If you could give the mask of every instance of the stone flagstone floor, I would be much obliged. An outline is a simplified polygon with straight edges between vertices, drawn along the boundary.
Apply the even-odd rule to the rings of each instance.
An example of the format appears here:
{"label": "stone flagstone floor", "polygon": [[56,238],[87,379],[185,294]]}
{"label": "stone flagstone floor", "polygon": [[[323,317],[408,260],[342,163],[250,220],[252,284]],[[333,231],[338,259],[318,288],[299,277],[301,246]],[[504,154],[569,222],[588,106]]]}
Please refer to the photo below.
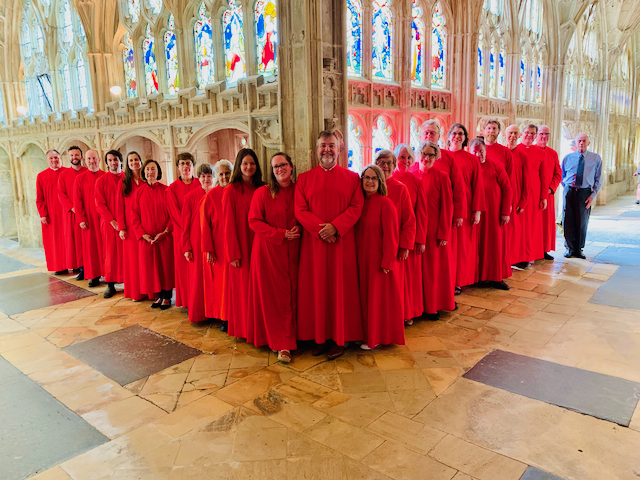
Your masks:
{"label": "stone flagstone floor", "polygon": [[[640,407],[627,428],[461,378],[462,374],[494,348],[640,382],[640,311],[588,303],[595,291],[614,274],[619,266],[563,257],[559,248],[554,262],[541,261],[525,271],[514,271],[510,292],[468,287],[457,299],[460,308],[436,322],[418,321],[406,330],[406,346],[380,347],[368,353],[353,347],[335,362],[311,355],[308,348],[295,353],[293,363],[284,366],[268,348],[256,349],[219,331],[218,324],[191,325],[181,308],[157,313],[148,302],[134,303],[119,295],[106,301],[100,295],[8,317],[0,312],[0,355],[112,440],[32,478],[39,480],[185,480],[189,479],[500,480],[520,479],[529,464],[568,480],[616,480],[640,477]],[[67,346],[137,324],[201,350],[203,354],[123,387],[60,349]],[[6,274],[4,278],[44,270],[42,261],[2,242],[0,252],[34,265],[38,268]],[[597,215],[619,214],[633,207],[629,196],[597,210],[591,220],[597,223]],[[86,287],[69,276],[66,281]]]}

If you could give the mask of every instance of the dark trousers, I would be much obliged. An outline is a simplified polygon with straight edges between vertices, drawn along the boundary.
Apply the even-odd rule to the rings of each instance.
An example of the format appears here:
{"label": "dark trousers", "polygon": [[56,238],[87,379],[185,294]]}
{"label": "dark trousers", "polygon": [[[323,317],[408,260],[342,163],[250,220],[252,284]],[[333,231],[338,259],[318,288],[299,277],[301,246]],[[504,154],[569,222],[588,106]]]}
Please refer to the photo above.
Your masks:
{"label": "dark trousers", "polygon": [[172,288],[171,290],[161,290],[158,296],[161,299],[171,300],[172,298],[173,292]]}
{"label": "dark trousers", "polygon": [[565,246],[570,252],[580,252],[585,246],[586,237],[591,208],[585,208],[585,203],[592,192],[592,188],[586,188],[564,187],[564,194],[563,227],[564,230]]}

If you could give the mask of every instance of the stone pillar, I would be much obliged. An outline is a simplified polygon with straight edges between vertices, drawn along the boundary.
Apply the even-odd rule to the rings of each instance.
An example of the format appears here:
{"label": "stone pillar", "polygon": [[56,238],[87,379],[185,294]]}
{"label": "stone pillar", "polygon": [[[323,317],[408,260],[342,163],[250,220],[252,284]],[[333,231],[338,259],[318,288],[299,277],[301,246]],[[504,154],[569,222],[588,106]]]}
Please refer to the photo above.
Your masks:
{"label": "stone pillar", "polygon": [[550,65],[544,68],[543,78],[545,79],[543,86],[543,101],[545,105],[545,123],[550,129],[550,133],[549,146],[559,152],[561,143],[562,131],[564,100],[564,75],[565,65]]}
{"label": "stone pillar", "polygon": [[475,130],[476,121],[477,71],[476,53],[478,38],[478,32],[467,32],[450,35],[448,39],[452,40],[450,51],[453,56],[453,62],[451,62],[451,78],[456,80],[451,81],[452,106],[452,121],[466,125],[472,137]]}

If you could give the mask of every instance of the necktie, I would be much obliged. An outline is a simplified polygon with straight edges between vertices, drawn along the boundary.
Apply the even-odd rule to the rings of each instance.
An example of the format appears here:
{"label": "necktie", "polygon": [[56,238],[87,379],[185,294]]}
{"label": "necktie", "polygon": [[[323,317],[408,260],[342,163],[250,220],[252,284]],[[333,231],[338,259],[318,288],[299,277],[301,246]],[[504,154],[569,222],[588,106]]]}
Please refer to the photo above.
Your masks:
{"label": "necktie", "polygon": [[581,154],[579,160],[578,168],[576,173],[575,182],[574,186],[577,188],[582,188],[583,179],[584,173],[584,155]]}

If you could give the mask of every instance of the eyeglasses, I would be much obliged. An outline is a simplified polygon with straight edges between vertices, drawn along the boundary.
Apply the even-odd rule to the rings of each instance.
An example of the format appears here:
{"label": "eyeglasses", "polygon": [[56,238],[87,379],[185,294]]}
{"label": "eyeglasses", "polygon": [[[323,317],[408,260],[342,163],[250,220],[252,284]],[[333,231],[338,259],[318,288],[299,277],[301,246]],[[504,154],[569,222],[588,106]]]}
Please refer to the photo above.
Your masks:
{"label": "eyeglasses", "polygon": [[436,158],[437,154],[433,153],[423,153],[421,154],[423,158],[429,158],[431,159]]}
{"label": "eyeglasses", "polygon": [[191,161],[180,161],[179,164],[179,166],[191,166],[193,165]]}
{"label": "eyeglasses", "polygon": [[381,166],[391,166],[395,163],[391,161],[381,161],[379,160],[375,162],[376,165]]}
{"label": "eyeglasses", "polygon": [[363,176],[362,179],[365,180],[375,181],[379,181],[378,177],[376,176]]}
{"label": "eyeglasses", "polygon": [[454,136],[465,136],[464,132],[453,132],[449,135]]}
{"label": "eyeglasses", "polygon": [[279,164],[272,167],[273,170],[275,171],[279,169],[284,168],[290,165],[287,163],[282,163],[284,164]]}

